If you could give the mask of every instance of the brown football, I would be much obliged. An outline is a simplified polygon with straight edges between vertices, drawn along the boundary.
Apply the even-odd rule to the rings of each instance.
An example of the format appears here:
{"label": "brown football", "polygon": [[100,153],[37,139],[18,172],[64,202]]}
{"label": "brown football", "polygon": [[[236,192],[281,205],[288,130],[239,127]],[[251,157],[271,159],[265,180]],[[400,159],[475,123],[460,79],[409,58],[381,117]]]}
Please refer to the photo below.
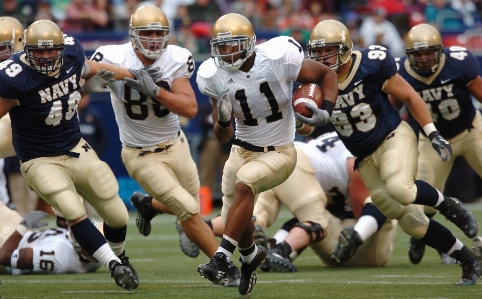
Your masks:
{"label": "brown football", "polygon": [[299,113],[304,116],[308,117],[312,117],[312,112],[304,106],[307,102],[317,107],[320,108],[323,101],[323,94],[321,88],[317,84],[311,83],[306,83],[300,85],[294,92],[292,98],[292,103],[294,111]]}

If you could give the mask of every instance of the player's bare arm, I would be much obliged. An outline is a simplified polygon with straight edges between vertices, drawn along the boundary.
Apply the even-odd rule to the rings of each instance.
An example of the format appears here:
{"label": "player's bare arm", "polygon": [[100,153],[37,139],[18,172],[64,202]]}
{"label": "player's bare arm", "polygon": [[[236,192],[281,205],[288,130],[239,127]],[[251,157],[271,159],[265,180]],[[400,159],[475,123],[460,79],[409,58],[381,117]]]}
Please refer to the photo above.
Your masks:
{"label": "player's bare arm", "polygon": [[177,78],[172,83],[171,92],[161,87],[156,100],[164,106],[170,111],[178,115],[191,119],[195,117],[197,113],[198,109],[196,98],[192,87],[189,79],[185,78]]}
{"label": "player's bare arm", "polygon": [[[3,246],[0,250],[0,265],[7,267],[11,267],[12,259],[12,255],[15,250],[18,246],[23,236],[18,232],[14,231],[5,242]],[[14,260],[16,264],[14,268],[19,269],[33,269],[33,248],[23,248],[18,251],[18,258],[15,258]]]}
{"label": "player's bare arm", "polygon": [[10,109],[16,106],[16,101],[12,100],[13,99],[8,99],[0,97],[0,118],[6,115]]}
{"label": "player's bare arm", "polygon": [[219,119],[217,105],[218,99],[214,98],[210,98],[212,99],[213,107],[212,114],[214,126],[213,131],[218,140],[222,143],[226,143],[230,140],[234,133],[234,128],[232,124],[226,127],[221,127],[218,122]]}
{"label": "player's bare arm", "polygon": [[337,74],[330,68],[322,64],[310,59],[305,59],[302,64],[298,77],[296,81],[303,83],[310,83],[314,82],[319,84],[322,90],[324,99],[332,102],[335,106],[338,93],[338,85]]}
{"label": "player's bare arm", "polygon": [[482,77],[479,75],[467,85],[467,89],[470,93],[473,96],[480,102],[482,103]]}
{"label": "player's bare arm", "polygon": [[428,109],[424,101],[412,87],[399,74],[396,74],[385,82],[385,85],[382,91],[394,97],[400,101],[405,104],[416,120],[419,124],[419,125],[423,127],[429,123],[433,123],[432,118]]}
{"label": "player's bare arm", "polygon": [[97,74],[97,72],[103,69],[110,71],[115,73],[114,78],[117,80],[121,80],[125,78],[126,77],[133,79],[135,79],[134,75],[131,74],[127,69],[113,65],[109,64],[96,62],[97,61],[86,60],[86,61],[90,68],[88,74],[83,78],[87,79],[92,76],[96,74]]}

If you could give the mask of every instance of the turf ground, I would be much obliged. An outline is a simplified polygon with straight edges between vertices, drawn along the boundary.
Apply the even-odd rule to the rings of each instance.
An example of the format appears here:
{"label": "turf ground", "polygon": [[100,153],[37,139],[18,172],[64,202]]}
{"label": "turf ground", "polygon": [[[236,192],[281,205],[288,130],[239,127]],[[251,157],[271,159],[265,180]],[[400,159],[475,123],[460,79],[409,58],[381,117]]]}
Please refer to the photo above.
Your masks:
{"label": "turf ground", "polygon": [[[420,265],[413,265],[408,261],[407,250],[408,236],[398,229],[393,254],[387,265],[382,268],[364,268],[340,269],[326,268],[311,250],[307,250],[295,261],[299,272],[289,273],[258,272],[258,282],[251,295],[243,296],[239,295],[237,288],[231,288],[211,286],[209,282],[198,275],[196,266],[209,260],[201,254],[198,258],[189,258],[180,251],[177,232],[174,225],[175,216],[163,215],[154,218],[151,235],[147,237],[138,234],[135,224],[135,213],[131,213],[129,223],[126,249],[131,262],[139,274],[140,284],[139,288],[129,292],[116,286],[106,269],[102,268],[95,273],[73,275],[1,276],[0,299],[15,298],[58,298],[79,299],[102,298],[240,298],[333,298],[338,299],[351,298],[459,298],[463,299],[482,298],[482,280],[478,280],[477,285],[468,287],[458,287],[454,285],[461,276],[461,268],[457,265],[442,265],[435,250],[428,248]],[[454,226],[438,215],[436,219],[451,229],[469,248],[473,242],[467,238]],[[265,232],[269,235],[273,235],[277,228],[291,216],[283,209],[276,224]],[[482,218],[482,202],[467,205],[480,222]],[[54,219],[50,218],[50,224],[54,226]],[[238,256],[237,252],[234,258],[237,263]],[[212,215],[220,211],[216,209]]]}

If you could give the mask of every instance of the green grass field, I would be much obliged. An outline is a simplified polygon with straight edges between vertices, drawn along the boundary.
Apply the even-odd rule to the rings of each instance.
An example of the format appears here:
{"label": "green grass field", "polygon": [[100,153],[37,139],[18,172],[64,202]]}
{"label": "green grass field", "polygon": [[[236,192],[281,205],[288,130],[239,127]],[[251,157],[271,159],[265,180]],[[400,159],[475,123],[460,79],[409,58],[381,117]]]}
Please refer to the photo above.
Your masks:
{"label": "green grass field", "polygon": [[[15,298],[65,298],[74,299],[103,298],[274,298],[334,298],[339,299],[350,298],[482,298],[482,280],[478,281],[477,285],[468,287],[458,287],[454,285],[461,276],[461,268],[457,265],[442,265],[435,250],[428,248],[420,265],[413,265],[408,261],[407,250],[408,237],[398,228],[393,254],[387,265],[382,268],[364,268],[340,269],[326,268],[310,250],[306,250],[296,261],[298,272],[288,273],[258,272],[258,282],[251,295],[243,296],[239,295],[237,288],[231,288],[211,286],[209,282],[198,275],[196,266],[209,260],[202,254],[195,259],[185,256],[180,250],[177,232],[174,225],[175,216],[161,215],[154,219],[151,235],[147,238],[139,234],[135,226],[135,213],[131,213],[129,223],[126,249],[131,262],[139,274],[140,284],[139,288],[130,292],[116,286],[107,270],[103,267],[95,273],[73,275],[1,276],[0,299]],[[446,225],[470,248],[472,241],[467,238],[454,226],[438,215],[437,220]],[[282,210],[275,226],[267,229],[267,234],[272,235],[282,223],[291,217],[287,210]],[[478,220],[482,219],[482,203],[468,205]],[[236,251],[234,259],[236,263],[239,256]],[[50,224],[54,226],[54,219],[50,218]]]}

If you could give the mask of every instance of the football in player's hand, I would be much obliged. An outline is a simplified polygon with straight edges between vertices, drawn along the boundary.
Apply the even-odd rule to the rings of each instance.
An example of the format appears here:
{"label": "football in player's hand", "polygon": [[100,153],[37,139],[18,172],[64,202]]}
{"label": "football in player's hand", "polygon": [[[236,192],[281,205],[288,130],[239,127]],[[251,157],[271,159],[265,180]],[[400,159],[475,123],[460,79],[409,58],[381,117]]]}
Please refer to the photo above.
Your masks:
{"label": "football in player's hand", "polygon": [[306,117],[312,117],[312,112],[304,106],[309,103],[313,106],[320,108],[323,101],[323,96],[321,88],[317,84],[311,83],[306,83],[300,85],[294,92],[292,98],[292,103],[294,111],[297,112]]}

